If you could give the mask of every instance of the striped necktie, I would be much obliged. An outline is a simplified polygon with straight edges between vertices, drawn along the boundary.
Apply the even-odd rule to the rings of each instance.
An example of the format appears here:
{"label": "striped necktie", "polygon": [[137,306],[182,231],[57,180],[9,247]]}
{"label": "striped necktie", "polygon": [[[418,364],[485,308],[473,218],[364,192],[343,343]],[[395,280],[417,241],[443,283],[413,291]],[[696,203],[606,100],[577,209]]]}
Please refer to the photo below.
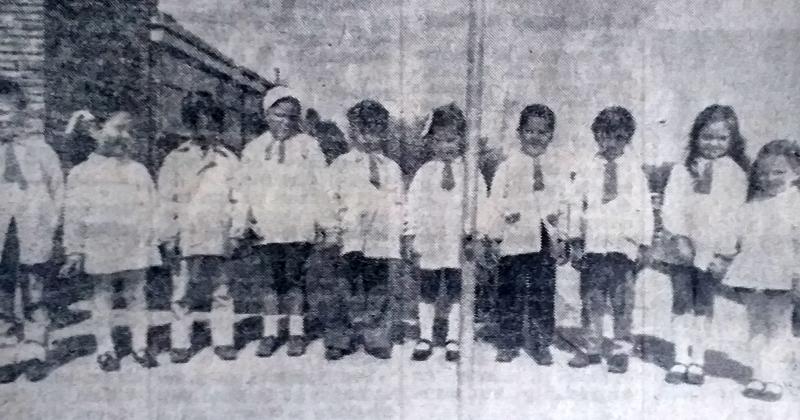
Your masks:
{"label": "striped necktie", "polygon": [[452,165],[451,161],[445,161],[443,171],[442,173],[441,186],[444,190],[451,191],[455,186],[455,182]]}
{"label": "striped necktie", "polygon": [[618,183],[617,164],[615,160],[608,160],[605,162],[602,203],[605,204],[615,199],[618,194]]}
{"label": "striped necktie", "polygon": [[539,158],[537,157],[533,159],[533,192],[539,191],[543,191],[545,188],[545,186],[541,163]]}
{"label": "striped necktie", "polygon": [[380,174],[378,163],[378,158],[373,153],[369,153],[369,166],[370,176],[369,178],[370,182],[375,188],[380,189],[381,185]]}
{"label": "striped necktie", "polygon": [[5,168],[3,174],[3,178],[6,183],[14,183],[19,185],[20,189],[25,190],[28,185],[23,173],[15,152],[15,146],[13,142],[7,142],[6,145]]}

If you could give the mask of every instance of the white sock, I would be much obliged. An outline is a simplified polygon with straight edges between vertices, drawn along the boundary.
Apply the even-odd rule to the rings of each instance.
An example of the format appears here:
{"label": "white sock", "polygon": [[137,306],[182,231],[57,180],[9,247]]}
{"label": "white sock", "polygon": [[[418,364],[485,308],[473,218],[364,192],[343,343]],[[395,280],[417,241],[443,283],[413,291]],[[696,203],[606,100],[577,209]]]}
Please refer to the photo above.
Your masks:
{"label": "white sock", "polygon": [[299,315],[288,315],[289,323],[289,336],[304,336],[304,321],[303,316]]}
{"label": "white sock", "polygon": [[280,315],[264,315],[263,318],[263,326],[264,330],[263,335],[265,337],[277,337],[278,334],[279,320],[284,317]]}
{"label": "white sock", "polygon": [[418,306],[419,327],[420,333],[420,339],[431,340],[432,342],[435,313],[435,307],[433,304],[423,303],[419,303]]}
{"label": "white sock", "polygon": [[448,321],[447,340],[450,341],[450,340],[458,342],[459,338],[460,316],[461,309],[459,303],[451,304],[450,309],[448,313]]}
{"label": "white sock", "polygon": [[691,323],[693,316],[689,315],[674,315],[672,322],[674,336],[675,350],[675,363],[687,365],[691,363],[692,359],[689,350],[694,334]]}

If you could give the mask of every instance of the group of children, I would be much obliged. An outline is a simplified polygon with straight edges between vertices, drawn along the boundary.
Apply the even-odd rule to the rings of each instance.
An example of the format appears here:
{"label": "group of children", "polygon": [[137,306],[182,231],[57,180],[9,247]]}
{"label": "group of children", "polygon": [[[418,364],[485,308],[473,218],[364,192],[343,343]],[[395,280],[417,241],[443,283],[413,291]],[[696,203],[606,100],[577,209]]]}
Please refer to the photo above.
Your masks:
{"label": "group of children", "polygon": [[[493,177],[490,190],[479,175],[475,232],[463,215],[466,183],[467,122],[461,110],[453,104],[433,109],[421,134],[432,155],[407,184],[398,164],[383,153],[391,115],[378,101],[362,100],[346,112],[351,149],[327,164],[316,139],[303,132],[301,101],[286,87],[272,88],[263,100],[268,131],[247,144],[239,157],[220,142],[225,111],[210,94],[187,95],[180,112],[190,139],[166,156],[155,183],[145,167],[131,159],[130,114],[117,112],[91,130],[98,147],[86,160],[70,170],[64,186],[58,158],[46,144],[18,137],[26,98],[15,82],[0,82],[0,147],[5,148],[1,186],[8,197],[0,207],[5,238],[17,237],[19,269],[3,284],[3,339],[18,339],[19,358],[0,367],[3,378],[21,370],[40,379],[46,346],[46,311],[40,307],[42,272],[39,266],[51,260],[53,239],[63,209],[63,241],[67,259],[59,275],[89,274],[95,285],[93,318],[131,327],[133,358],[144,367],[158,366],[156,356],[147,345],[146,269],[163,264],[169,266],[173,280],[172,362],[186,363],[197,353],[189,337],[200,308],[208,305],[214,353],[223,360],[236,359],[230,261],[247,246],[262,306],[263,333],[255,355],[267,358],[285,343],[288,356],[302,356],[306,345],[304,318],[307,261],[316,248],[333,249],[337,256],[319,312],[326,359],[337,360],[363,347],[368,354],[383,359],[391,357],[389,294],[391,273],[405,263],[413,268],[419,295],[417,312],[419,333],[411,358],[426,361],[434,351],[434,322],[438,310],[446,319],[445,360],[460,359],[459,329],[462,263],[466,253],[494,252],[499,257],[497,362],[512,361],[530,338],[529,352],[538,365],[552,365],[556,266],[570,261],[581,274],[581,295],[586,319],[584,343],[568,365],[577,369],[605,361],[610,372],[625,373],[632,346],[633,287],[638,271],[647,264],[660,264],[672,277],[676,359],[665,378],[668,383],[702,383],[706,339],[718,290],[727,286],[747,308],[754,378],[744,391],[745,396],[773,400],[781,397],[782,339],[790,334],[790,312],[798,291],[798,223],[793,217],[799,202],[800,146],[784,139],[769,142],[750,165],[734,110],[715,104],[700,112],[690,132],[687,161],[674,167],[664,197],[662,229],[655,229],[651,197],[641,160],[628,149],[637,125],[628,109],[612,106],[601,111],[590,126],[597,148],[564,156],[553,151],[556,116],[546,105],[528,105],[520,114],[518,129],[519,148],[509,152]],[[121,366],[109,328],[97,332],[99,367],[109,372]],[[613,345],[607,353],[603,347],[603,316],[609,305],[613,316]],[[127,309],[115,315],[113,282],[121,280]],[[13,307],[18,283],[26,301],[21,320]],[[663,258],[654,263],[655,248]],[[569,167],[580,155],[582,164]]]}

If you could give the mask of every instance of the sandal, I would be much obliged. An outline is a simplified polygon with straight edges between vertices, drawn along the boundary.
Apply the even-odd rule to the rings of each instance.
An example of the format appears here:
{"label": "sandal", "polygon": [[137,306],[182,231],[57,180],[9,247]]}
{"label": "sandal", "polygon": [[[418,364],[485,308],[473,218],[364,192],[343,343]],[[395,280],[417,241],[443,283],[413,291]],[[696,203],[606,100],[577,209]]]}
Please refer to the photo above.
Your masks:
{"label": "sandal", "polygon": [[766,385],[764,382],[757,380],[751,380],[745,388],[742,393],[743,396],[750,398],[760,399],[766,390]]}
{"label": "sandal", "polygon": [[687,384],[700,385],[704,383],[705,376],[703,366],[694,363],[689,365],[686,375],[685,381]]}
{"label": "sandal", "polygon": [[417,361],[424,361],[428,359],[432,354],[432,344],[430,340],[426,339],[418,339],[415,347],[412,354],[412,360]]}
{"label": "sandal", "polygon": [[782,398],[783,392],[783,387],[779,384],[769,382],[771,383],[766,383],[765,389],[761,396],[762,400],[770,402],[774,402],[778,401]]}
{"label": "sandal", "polygon": [[446,342],[446,348],[445,359],[450,362],[454,362],[460,360],[460,346],[458,342],[454,340],[450,340]]}
{"label": "sandal", "polygon": [[672,384],[678,384],[683,383],[686,379],[688,370],[688,366],[680,363],[675,363],[672,367],[667,373],[665,377],[665,382]]}

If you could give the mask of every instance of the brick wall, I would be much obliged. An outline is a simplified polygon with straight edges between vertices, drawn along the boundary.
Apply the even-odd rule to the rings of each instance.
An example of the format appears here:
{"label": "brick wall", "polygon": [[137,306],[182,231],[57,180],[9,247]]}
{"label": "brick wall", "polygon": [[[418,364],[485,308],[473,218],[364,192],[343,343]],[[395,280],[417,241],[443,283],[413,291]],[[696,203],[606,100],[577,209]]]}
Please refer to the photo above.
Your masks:
{"label": "brick wall", "polygon": [[[134,132],[138,138],[145,139],[153,132],[151,111],[148,107],[151,91],[148,81],[149,55],[149,20],[156,12],[157,0],[76,0],[72,1],[44,0],[47,13],[47,30],[45,34],[45,47],[47,59],[46,74],[46,97],[47,107],[46,130],[49,139],[65,160],[69,161],[71,146],[66,140],[60,137],[70,113],[79,109],[86,108],[103,115],[120,109],[133,113],[135,124]],[[138,153],[141,160],[147,161],[148,141],[141,141]]]}
{"label": "brick wall", "polygon": [[44,87],[45,83],[44,66],[44,29],[45,25],[44,0],[2,0],[0,4],[0,76],[11,78],[17,80],[23,85],[30,103],[30,117],[28,121],[28,130],[33,133],[43,133],[44,102]]}

